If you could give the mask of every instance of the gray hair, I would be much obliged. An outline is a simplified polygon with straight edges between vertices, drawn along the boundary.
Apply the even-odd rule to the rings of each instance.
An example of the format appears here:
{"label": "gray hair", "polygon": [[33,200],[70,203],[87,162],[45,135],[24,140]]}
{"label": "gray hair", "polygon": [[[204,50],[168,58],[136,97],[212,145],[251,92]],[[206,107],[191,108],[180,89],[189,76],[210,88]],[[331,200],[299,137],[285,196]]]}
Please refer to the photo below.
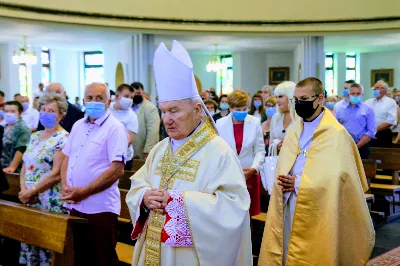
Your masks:
{"label": "gray hair", "polygon": [[379,83],[382,83],[383,85],[384,90],[387,92],[389,88],[388,82],[387,84],[384,80],[379,80],[375,85]]}
{"label": "gray hair", "polygon": [[110,91],[108,87],[105,83],[99,82],[93,82],[89,84],[85,87],[85,89],[84,94],[86,95],[87,90],[90,86],[97,85],[101,85],[105,87],[106,89],[106,101],[107,101],[111,98],[110,93]]}
{"label": "gray hair", "polygon": [[204,105],[203,100],[199,97],[195,97],[191,98],[188,98],[183,100],[189,103],[194,105],[199,104],[201,104],[202,108],[201,112],[201,116],[206,116],[206,113],[204,109]]}
{"label": "gray hair", "polygon": [[50,103],[54,102],[57,104],[59,111],[59,113],[65,116],[67,112],[68,108],[68,104],[65,98],[59,94],[57,93],[45,93],[40,97],[38,101],[39,109],[40,110],[42,106]]}

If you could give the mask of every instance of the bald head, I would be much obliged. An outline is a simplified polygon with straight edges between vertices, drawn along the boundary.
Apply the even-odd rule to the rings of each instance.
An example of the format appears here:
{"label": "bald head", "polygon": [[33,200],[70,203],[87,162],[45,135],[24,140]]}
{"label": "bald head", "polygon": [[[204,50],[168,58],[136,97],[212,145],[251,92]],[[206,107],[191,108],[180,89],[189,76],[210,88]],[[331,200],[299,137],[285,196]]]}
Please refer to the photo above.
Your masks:
{"label": "bald head", "polygon": [[48,93],[56,93],[62,95],[65,99],[66,97],[66,93],[61,83],[50,83],[46,86],[45,91]]}

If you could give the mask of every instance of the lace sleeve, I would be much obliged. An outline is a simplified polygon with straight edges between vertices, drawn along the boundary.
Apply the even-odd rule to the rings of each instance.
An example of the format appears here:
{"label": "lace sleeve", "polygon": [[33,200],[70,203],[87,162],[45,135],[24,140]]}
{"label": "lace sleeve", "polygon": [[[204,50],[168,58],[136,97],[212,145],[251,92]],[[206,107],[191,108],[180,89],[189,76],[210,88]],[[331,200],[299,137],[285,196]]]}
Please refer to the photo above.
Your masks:
{"label": "lace sleeve", "polygon": [[188,221],[183,197],[183,193],[176,191],[168,191],[171,197],[165,209],[166,213],[166,217],[163,232],[162,242],[163,242],[165,246],[178,247],[192,247],[193,245]]}

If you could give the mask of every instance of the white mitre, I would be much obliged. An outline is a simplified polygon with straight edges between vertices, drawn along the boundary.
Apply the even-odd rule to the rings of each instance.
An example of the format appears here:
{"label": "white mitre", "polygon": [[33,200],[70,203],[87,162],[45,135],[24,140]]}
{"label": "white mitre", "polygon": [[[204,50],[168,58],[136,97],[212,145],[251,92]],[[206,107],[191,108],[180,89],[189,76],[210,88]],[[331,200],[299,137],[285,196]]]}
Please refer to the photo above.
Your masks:
{"label": "white mitre", "polygon": [[[158,99],[159,103],[171,101],[196,98],[201,99],[200,95],[199,95],[193,71],[193,65],[189,55],[185,48],[178,42],[174,39],[171,50],[170,52],[162,41],[154,53],[153,67],[155,82],[158,94]],[[207,116],[209,116],[215,127],[214,121],[203,102],[202,100],[203,109]]]}

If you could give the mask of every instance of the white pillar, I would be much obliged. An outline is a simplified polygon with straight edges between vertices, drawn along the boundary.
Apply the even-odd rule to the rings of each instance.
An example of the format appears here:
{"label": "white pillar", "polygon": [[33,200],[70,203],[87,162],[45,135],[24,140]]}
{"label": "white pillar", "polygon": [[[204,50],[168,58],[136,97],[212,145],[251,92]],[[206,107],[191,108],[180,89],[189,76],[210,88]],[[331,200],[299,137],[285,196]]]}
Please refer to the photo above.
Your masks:
{"label": "white pillar", "polygon": [[301,78],[303,79],[309,77],[315,77],[319,79],[324,83],[325,71],[324,72],[325,67],[324,64],[325,60],[324,47],[324,37],[313,37],[309,36],[302,39],[303,57],[301,71]]}
{"label": "white pillar", "polygon": [[155,102],[156,92],[154,83],[152,66],[154,54],[155,50],[154,35],[150,34],[136,34],[132,36],[132,60],[133,64],[132,75],[132,82],[137,81],[142,83],[146,92],[151,96],[153,102]]}
{"label": "white pillar", "polygon": [[0,88],[5,94],[5,100],[7,101],[13,99],[13,95],[20,92],[19,75],[18,71],[19,71],[18,65],[14,65],[12,62],[13,51],[18,49],[17,43],[7,43],[3,44],[0,44]]}

